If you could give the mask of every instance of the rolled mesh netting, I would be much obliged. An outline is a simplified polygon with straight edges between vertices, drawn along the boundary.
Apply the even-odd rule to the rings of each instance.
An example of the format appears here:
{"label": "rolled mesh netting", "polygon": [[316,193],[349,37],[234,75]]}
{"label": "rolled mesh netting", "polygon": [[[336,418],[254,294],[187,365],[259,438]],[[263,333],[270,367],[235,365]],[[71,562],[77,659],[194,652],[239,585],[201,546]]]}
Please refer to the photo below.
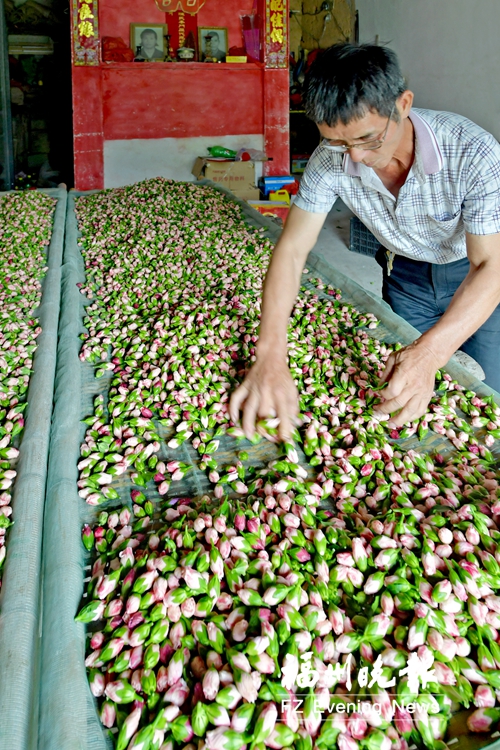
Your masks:
{"label": "rolled mesh netting", "polygon": [[[12,193],[1,196],[0,201],[7,201],[17,208],[11,227],[28,219],[33,224],[39,223],[35,235],[43,224],[37,212],[37,206],[44,211],[54,212],[49,231],[50,245],[43,250],[41,265],[47,267],[41,286],[41,303],[36,311],[25,310],[36,319],[41,332],[37,339],[27,394],[26,425],[20,436],[20,451],[13,488],[12,514],[13,524],[7,534],[7,551],[0,600],[0,747],[19,750],[36,747],[38,686],[39,626],[43,513],[56,355],[60,292],[60,270],[63,248],[67,193],[63,188],[23,194]],[[4,238],[9,233],[11,250],[15,252],[17,259],[25,253],[25,261],[17,266],[21,276],[30,270],[35,244],[23,248],[24,238],[9,229],[9,222],[2,227]],[[15,302],[23,304],[24,285]],[[9,271],[13,282],[15,263]],[[23,340],[20,324],[19,342]],[[18,316],[17,323],[22,324],[22,316]]]}

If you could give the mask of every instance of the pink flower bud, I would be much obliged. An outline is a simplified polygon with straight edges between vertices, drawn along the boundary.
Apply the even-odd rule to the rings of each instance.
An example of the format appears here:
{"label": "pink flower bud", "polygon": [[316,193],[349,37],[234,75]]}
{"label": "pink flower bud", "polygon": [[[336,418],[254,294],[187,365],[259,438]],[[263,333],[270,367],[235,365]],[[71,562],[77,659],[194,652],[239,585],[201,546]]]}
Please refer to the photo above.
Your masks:
{"label": "pink flower bud", "polygon": [[141,665],[143,661],[143,646],[139,645],[132,649],[131,652],[129,664],[130,669],[135,669]]}
{"label": "pink flower bud", "polygon": [[430,646],[435,650],[440,651],[443,647],[444,640],[442,635],[438,631],[434,629],[430,629],[427,636],[427,640]]}
{"label": "pink flower bud", "polygon": [[309,561],[311,558],[310,553],[304,548],[302,548],[298,551],[297,556],[297,560],[304,563]]}
{"label": "pink flower bud", "polygon": [[353,739],[358,740],[363,739],[366,735],[368,728],[367,722],[366,722],[361,714],[354,712],[349,716],[347,724],[348,724],[348,730],[353,738]]}
{"label": "pink flower bud", "polygon": [[92,693],[94,697],[98,697],[103,696],[106,682],[104,675],[100,671],[96,670],[92,675],[90,682],[90,688]]}
{"label": "pink flower bud", "polygon": [[167,671],[168,675],[168,684],[171,686],[175,685],[180,679],[182,677],[184,664],[183,663],[182,652],[176,651],[172,657],[168,665]]}
{"label": "pink flower bud", "polygon": [[252,676],[244,672],[241,672],[235,681],[236,687],[242,698],[249,703],[254,703],[257,699],[258,693]]}
{"label": "pink flower bud", "polygon": [[[222,670],[223,662],[221,655],[213,650],[209,650],[206,656],[206,660],[208,668],[214,668],[218,671]],[[210,625],[214,626],[214,623],[208,623],[207,630]]]}
{"label": "pink flower bud", "polygon": [[161,693],[165,692],[168,686],[168,669],[163,665],[158,669],[157,676],[157,691]]}
{"label": "pink flower bud", "polygon": [[466,657],[470,655],[471,649],[471,645],[469,641],[465,638],[460,636],[455,639],[455,643],[457,647],[457,655],[462,657]]}
{"label": "pink flower bud", "polygon": [[111,728],[114,726],[116,719],[116,708],[114,703],[107,700],[103,703],[100,716],[102,724],[107,728]]}
{"label": "pink flower bud", "polygon": [[203,678],[202,684],[203,690],[204,695],[207,701],[214,701],[216,696],[219,692],[220,680],[218,671],[214,668],[210,668],[205,674]]}
{"label": "pink flower bud", "polygon": [[95,650],[100,648],[104,642],[105,638],[105,636],[103,632],[99,631],[99,632],[94,633],[90,641],[90,645],[91,649]]}
{"label": "pink flower bud", "polygon": [[253,658],[253,664],[255,668],[259,673],[263,674],[267,674],[271,675],[275,670],[275,664],[273,659],[266,653],[262,653]]}
{"label": "pink flower bud", "polygon": [[155,581],[153,585],[152,591],[155,601],[158,602],[162,601],[167,591],[168,585],[166,579],[162,577],[158,577]]}
{"label": "pink flower bud", "polygon": [[241,620],[236,623],[232,629],[232,637],[234,641],[239,642],[243,642],[245,639],[248,626],[248,622],[245,620]]}
{"label": "pink flower bud", "polygon": [[467,724],[468,729],[472,732],[489,732],[500,719],[500,710],[492,708],[479,708],[468,717]]}
{"label": "pink flower bud", "polygon": [[347,734],[339,734],[337,738],[337,742],[339,750],[358,750],[359,746],[354,737],[351,737]]}
{"label": "pink flower bud", "polygon": [[[467,540],[471,545],[476,546],[480,543],[480,536],[478,531],[473,525],[469,525],[466,530],[465,535]],[[469,550],[472,551],[474,550]]]}
{"label": "pink flower bud", "polygon": [[165,693],[164,698],[165,703],[171,703],[175,706],[181,707],[188,697],[190,692],[189,688],[185,682],[180,679]]}
{"label": "pink flower bud", "polygon": [[183,616],[187,618],[191,618],[194,616],[196,609],[196,602],[193,597],[189,597],[188,599],[183,602],[180,606],[181,611]]}
{"label": "pink flower bud", "polygon": [[473,619],[475,623],[481,627],[485,625],[486,621],[486,616],[488,612],[488,608],[486,604],[479,602],[472,597],[470,597],[468,605],[469,613]]}
{"label": "pink flower bud", "polygon": [[205,532],[205,539],[208,545],[214,544],[214,545],[218,542],[219,537],[218,533],[215,528],[211,527],[213,528],[207,528]]}
{"label": "pink flower bud", "polygon": [[381,597],[381,607],[384,614],[390,617],[393,613],[394,609],[394,600],[392,596],[389,592],[384,592]]}
{"label": "pink flower bud", "polygon": [[395,711],[394,721],[397,729],[400,734],[404,735],[408,735],[412,732],[413,728],[413,722],[411,714],[404,708],[400,708],[399,706],[396,706]]}
{"label": "pink flower bud", "polygon": [[435,661],[433,666],[435,673],[435,678],[439,684],[448,685],[456,685],[456,679],[454,674],[452,670],[446,665],[441,662]]}
{"label": "pink flower bud", "polygon": [[493,708],[496,704],[496,697],[495,692],[491,686],[487,685],[479,685],[476,689],[474,696],[474,704],[479,708]]}

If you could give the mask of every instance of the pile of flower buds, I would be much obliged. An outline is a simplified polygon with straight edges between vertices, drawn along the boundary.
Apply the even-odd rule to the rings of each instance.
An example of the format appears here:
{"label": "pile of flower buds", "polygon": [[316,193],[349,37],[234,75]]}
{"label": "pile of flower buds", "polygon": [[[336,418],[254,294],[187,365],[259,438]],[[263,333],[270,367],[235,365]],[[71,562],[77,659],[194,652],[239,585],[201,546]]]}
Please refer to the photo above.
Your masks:
{"label": "pile of flower buds", "polygon": [[[83,606],[76,618],[99,629],[89,633],[87,664],[91,689],[100,703],[101,721],[114,732],[117,748],[236,750],[246,747],[268,748],[406,750],[413,741],[440,750],[453,708],[477,706],[468,723],[472,731],[492,731],[500,718],[500,587],[500,498],[499,477],[480,459],[459,458],[441,466],[415,453],[401,454],[386,446],[383,453],[372,450],[370,459],[389,475],[400,462],[401,482],[392,484],[389,509],[382,511],[387,496],[383,485],[381,494],[339,503],[337,512],[321,509],[308,481],[284,493],[281,483],[266,482],[243,501],[202,497],[197,502],[183,497],[164,501],[160,519],[139,513],[135,519],[128,508],[101,513],[97,527],[83,527],[84,547],[97,551]],[[152,513],[144,494],[133,490],[134,507]],[[422,486],[410,500],[408,474],[418,476]],[[354,704],[351,711],[336,712],[338,704]],[[270,466],[260,472],[266,481],[275,471]],[[358,450],[345,454],[355,467]]]}
{"label": "pile of flower buds", "polygon": [[36,348],[36,338],[42,331],[33,315],[41,300],[41,280],[46,270],[46,249],[50,241],[55,200],[46,195],[36,192],[4,194],[0,199],[0,577],[6,553],[6,532],[12,521],[11,497],[16,473],[14,466],[19,454],[18,446],[20,435],[24,427],[24,414],[27,404],[26,395],[32,370],[33,355]]}
{"label": "pile of flower buds", "polygon": [[[227,487],[240,494],[247,494],[249,477],[242,466],[230,466],[221,472],[214,455],[222,435],[244,436],[239,427],[229,427],[228,396],[255,357],[262,281],[272,249],[269,241],[245,224],[238,207],[210,188],[158,179],[78,199],[77,211],[87,279],[80,291],[93,302],[87,306],[81,360],[95,364],[97,379],[112,372],[105,398],[96,398],[94,414],[84,420],[89,426],[82,449],[79,484],[80,496],[93,506],[117,497],[112,478],[127,473],[139,487],[154,479],[160,495],[168,493],[171,482],[181,479],[188,468],[173,460],[156,467],[160,444],[159,427],[171,431],[168,447],[174,450],[188,439],[200,456],[200,465],[220,494]],[[331,456],[331,446],[347,447],[356,443],[384,444],[389,437],[424,437],[429,427],[451,441],[456,449],[479,454],[500,435],[500,409],[489,399],[481,400],[440,374],[441,382],[427,414],[419,421],[391,434],[372,414],[372,405],[376,403],[378,379],[393,348],[370,337],[366,331],[378,325],[373,315],[360,313],[342,301],[339,291],[315,279],[316,290],[303,288],[294,308],[289,327],[289,354],[291,371],[299,390],[303,424],[313,423],[297,437],[317,465]],[[277,428],[272,420],[260,423],[258,432],[276,441]],[[475,428],[488,431],[483,445],[473,433]],[[470,417],[469,423],[459,415],[457,408]],[[295,471],[300,475],[302,468],[295,462]]]}
{"label": "pile of flower buds", "polygon": [[[491,446],[500,435],[500,409],[491,398],[480,398],[440,372],[427,415],[399,431],[390,431],[373,414],[379,377],[392,348],[368,335],[378,321],[344,303],[339,292],[317,280],[301,290],[288,327],[290,369],[299,389],[302,427],[265,468],[255,468],[246,450],[229,467],[216,460],[221,437],[244,437],[240,428],[229,423],[228,396],[255,356],[261,286],[271,251],[270,243],[244,223],[238,208],[210,188],[158,180],[79,199],[77,209],[87,276],[81,291],[89,300],[81,359],[93,364],[106,386],[96,400],[81,449],[79,495],[92,505],[119,498],[112,481],[121,475],[165,499],[161,519],[140,489],[132,490],[133,508],[101,513],[97,527],[84,527],[84,545],[98,554],[79,619],[101,629],[90,635],[87,663],[93,694],[100,699],[102,723],[113,729],[118,748],[209,750],[272,747],[404,750],[412,743],[440,750],[452,711],[460,706],[477,708],[468,720],[471,731],[492,731],[500,717],[500,549],[500,491]],[[191,467],[175,458],[159,460],[164,431],[171,452],[189,440],[213,488],[208,497],[166,500]],[[452,448],[452,458],[399,449],[391,441],[396,438],[425,438],[430,428]],[[343,714],[332,709],[332,702],[352,703],[351,695],[362,696],[363,708]],[[277,443],[277,421],[261,420],[259,433]],[[403,707],[411,702],[420,708],[415,714]]]}

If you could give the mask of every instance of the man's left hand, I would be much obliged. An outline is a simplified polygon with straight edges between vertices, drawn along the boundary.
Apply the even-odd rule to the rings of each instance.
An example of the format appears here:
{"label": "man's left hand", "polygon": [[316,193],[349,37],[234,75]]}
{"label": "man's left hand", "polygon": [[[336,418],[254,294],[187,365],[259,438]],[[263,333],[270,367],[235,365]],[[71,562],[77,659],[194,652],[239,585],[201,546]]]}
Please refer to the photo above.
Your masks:
{"label": "man's left hand", "polygon": [[417,340],[412,344],[392,353],[389,357],[382,379],[382,383],[388,383],[387,387],[381,392],[382,403],[374,407],[374,412],[380,414],[394,414],[387,424],[392,428],[399,427],[406,423],[417,419],[425,413],[434,391],[435,381],[435,374],[440,365],[436,357],[431,350]]}

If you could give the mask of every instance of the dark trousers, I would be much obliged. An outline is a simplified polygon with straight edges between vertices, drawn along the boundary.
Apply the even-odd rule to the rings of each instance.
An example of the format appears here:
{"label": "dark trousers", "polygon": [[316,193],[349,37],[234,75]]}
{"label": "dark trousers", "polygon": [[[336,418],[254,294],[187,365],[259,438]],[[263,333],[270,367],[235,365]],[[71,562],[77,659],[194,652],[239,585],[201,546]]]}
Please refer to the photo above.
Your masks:
{"label": "dark trousers", "polygon": [[[383,271],[383,297],[396,313],[402,317],[423,334],[438,321],[449,305],[453,296],[469,271],[469,260],[465,259],[442,265],[433,264],[409,259],[396,255],[390,275],[388,275],[385,250],[380,250],[376,258]],[[500,304],[488,319],[460,348],[476,360],[485,372],[485,383],[500,393]]]}

